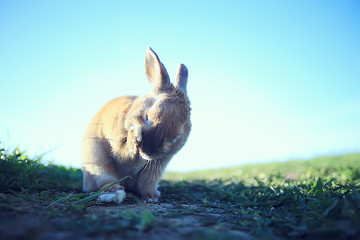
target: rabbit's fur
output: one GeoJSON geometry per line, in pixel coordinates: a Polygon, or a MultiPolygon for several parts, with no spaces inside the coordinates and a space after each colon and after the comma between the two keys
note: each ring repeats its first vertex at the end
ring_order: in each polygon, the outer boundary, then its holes
{"type": "Polygon", "coordinates": [[[190,116],[190,102],[188,98],[186,89],[188,74],[187,68],[182,63],[179,66],[176,80],[174,86],[170,81],[167,71],[154,51],[148,47],[145,57],[145,70],[147,78],[152,87],[151,93],[140,97],[132,96],[119,97],[107,103],[94,117],[87,130],[82,143],[83,189],[87,192],[96,191],[109,184],[126,176],[131,176],[120,183],[111,187],[108,191],[115,191],[121,189],[137,194],[146,202],[156,202],[160,196],[157,186],[166,166],[175,153],[183,147],[189,135],[191,127],[190,116]]]}

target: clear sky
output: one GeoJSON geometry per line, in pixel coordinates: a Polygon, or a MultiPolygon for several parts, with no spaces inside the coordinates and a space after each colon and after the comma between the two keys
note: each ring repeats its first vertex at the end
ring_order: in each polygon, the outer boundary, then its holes
{"type": "Polygon", "coordinates": [[[144,72],[144,55],[147,46],[151,46],[157,53],[174,80],[177,63],[183,63],[189,68],[188,92],[192,105],[193,128],[187,144],[173,159],[167,169],[181,171],[239,165],[244,163],[291,159],[360,151],[360,1],[149,1],[12,1],[0,0],[0,140],[3,146],[19,146],[34,156],[52,150],[44,156],[44,162],[51,161],[69,166],[80,167],[80,143],[87,126],[97,111],[108,101],[116,97],[129,94],[142,95],[150,91],[144,72]]]}

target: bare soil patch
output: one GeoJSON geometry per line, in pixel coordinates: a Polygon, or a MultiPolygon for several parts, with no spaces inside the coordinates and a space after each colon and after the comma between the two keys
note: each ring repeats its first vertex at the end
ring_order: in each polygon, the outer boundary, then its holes
{"type": "Polygon", "coordinates": [[[126,199],[121,205],[94,203],[87,207],[86,211],[81,211],[74,209],[68,209],[65,205],[57,204],[51,208],[47,208],[41,203],[41,199],[34,195],[29,199],[26,200],[20,197],[9,194],[2,194],[1,198],[0,225],[0,239],[7,239],[119,239],[227,239],[231,238],[254,239],[250,234],[242,231],[233,230],[230,223],[223,222],[224,218],[224,210],[215,208],[204,209],[203,204],[183,204],[162,202],[155,204],[145,204],[134,201],[131,197],[126,199]]]}

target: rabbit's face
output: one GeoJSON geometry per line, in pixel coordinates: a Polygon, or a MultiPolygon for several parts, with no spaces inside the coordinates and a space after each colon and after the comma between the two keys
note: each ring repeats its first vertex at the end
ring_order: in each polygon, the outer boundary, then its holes
{"type": "MultiPolygon", "coordinates": [[[[189,103],[186,98],[181,92],[177,91],[178,95],[169,96],[169,94],[160,94],[155,100],[152,106],[146,110],[143,119],[143,123],[141,126],[141,135],[142,133],[141,141],[139,145],[139,151],[142,157],[148,159],[157,158],[164,154],[173,153],[177,152],[182,146],[186,139],[188,134],[188,126],[190,119],[190,108],[189,103]]],[[[175,88],[173,92],[176,92],[175,88]]]]}
{"type": "Polygon", "coordinates": [[[184,144],[189,134],[191,125],[190,120],[190,103],[186,93],[187,73],[187,68],[180,64],[175,85],[171,84],[165,68],[160,61],[155,53],[150,49],[148,49],[145,60],[146,74],[149,81],[153,87],[151,94],[136,99],[133,104],[130,118],[132,119],[130,124],[134,131],[135,136],[138,141],[137,147],[142,158],[146,160],[151,160],[161,158],[167,155],[176,153],[184,144]]]}

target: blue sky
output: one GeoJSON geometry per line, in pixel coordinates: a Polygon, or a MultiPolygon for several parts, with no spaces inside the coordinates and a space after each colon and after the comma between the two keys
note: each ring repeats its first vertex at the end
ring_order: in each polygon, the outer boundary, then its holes
{"type": "Polygon", "coordinates": [[[19,146],[34,155],[53,150],[44,156],[44,162],[51,161],[69,166],[80,167],[80,143],[87,126],[94,115],[106,102],[116,97],[129,94],[140,95],[147,93],[150,89],[144,74],[144,55],[147,46],[152,46],[174,79],[177,63],[183,62],[189,69],[188,93],[192,104],[193,129],[186,145],[173,159],[167,169],[181,171],[239,165],[245,163],[292,159],[360,151],[360,5],[358,1],[178,1],[67,1],[0,1],[0,140],[3,146],[19,146]]]}

